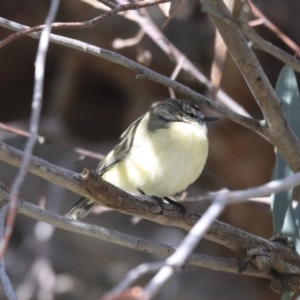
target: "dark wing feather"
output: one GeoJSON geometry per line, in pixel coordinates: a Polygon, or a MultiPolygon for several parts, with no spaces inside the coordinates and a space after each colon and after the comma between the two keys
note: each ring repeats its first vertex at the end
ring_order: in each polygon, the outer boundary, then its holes
{"type": "Polygon", "coordinates": [[[110,153],[101,161],[96,170],[96,172],[100,175],[104,174],[108,169],[112,168],[115,164],[124,159],[129,152],[133,144],[136,129],[144,116],[145,115],[143,115],[128,127],[126,131],[121,135],[121,142],[117,145],[115,147],[112,151],[111,153],[110,153]]]}
{"type": "MultiPolygon", "coordinates": [[[[99,165],[96,171],[101,175],[114,166],[118,162],[125,158],[127,154],[130,150],[132,146],[134,139],[134,135],[137,128],[139,124],[144,116],[142,116],[129,126],[129,128],[123,133],[121,137],[121,141],[104,159],[99,165]]],[[[86,216],[89,213],[96,203],[86,198],[82,197],[72,208],[69,213],[68,216],[76,220],[80,220],[86,216]]]]}

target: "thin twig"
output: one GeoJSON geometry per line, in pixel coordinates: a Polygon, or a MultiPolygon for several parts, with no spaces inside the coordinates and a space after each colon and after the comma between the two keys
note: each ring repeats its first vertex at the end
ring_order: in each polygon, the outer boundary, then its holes
{"type": "Polygon", "coordinates": [[[171,276],[175,271],[180,269],[184,264],[186,260],[190,254],[195,248],[201,239],[212,224],[219,216],[227,205],[225,200],[217,197],[199,220],[193,227],[188,234],[183,240],[180,244],[177,249],[170,257],[166,259],[166,264],[153,278],[150,282],[144,289],[147,299],[152,298],[161,289],[164,284],[171,276]]]}
{"type": "MultiPolygon", "coordinates": [[[[102,1],[108,6],[113,9],[98,17],[84,22],[54,23],[53,26],[57,29],[75,29],[88,28],[96,25],[104,19],[116,13],[127,11],[127,17],[140,25],[141,27],[164,52],[178,64],[183,56],[184,58],[183,69],[205,85],[210,90],[214,89],[209,79],[195,67],[193,63],[174,46],[154,23],[149,17],[142,16],[136,11],[131,10],[169,1],[153,2],[145,1],[145,3],[139,2],[140,6],[136,3],[133,4],[117,5],[109,1],[102,1]]],[[[223,91],[220,91],[217,95],[217,97],[220,102],[238,113],[248,117],[251,117],[246,110],[231,98],[223,91]]],[[[43,25],[24,29],[10,36],[6,39],[0,42],[0,48],[17,38],[42,29],[43,25]]],[[[104,9],[102,6],[97,5],[96,8],[104,9]]],[[[91,4],[90,1],[84,1],[91,5],[95,5],[97,4],[91,4]]]]}
{"type": "MultiPolygon", "coordinates": [[[[184,57],[182,65],[182,69],[193,77],[200,82],[205,85],[208,90],[212,90],[213,88],[211,81],[176,47],[163,33],[160,28],[156,25],[146,12],[144,11],[142,16],[138,11],[129,11],[123,16],[138,24],[144,31],[160,48],[163,51],[178,65],[184,57]]],[[[249,113],[240,105],[222,90],[217,93],[217,98],[219,102],[234,111],[244,116],[251,117],[249,113]]],[[[118,0],[119,3],[125,0],[118,0]]]]}
{"type": "MultiPolygon", "coordinates": [[[[138,216],[161,224],[178,227],[188,231],[197,222],[201,215],[188,210],[184,218],[181,218],[174,206],[166,204],[162,213],[159,204],[150,199],[144,199],[141,201],[140,197],[136,197],[128,194],[111,185],[107,182],[98,177],[91,179],[92,186],[88,185],[86,189],[86,184],[77,173],[58,167],[36,157],[32,156],[30,165],[28,171],[57,185],[61,186],[81,195],[92,199],[96,202],[103,205],[127,214],[138,216]]],[[[274,250],[273,244],[222,222],[216,221],[204,237],[208,239],[236,251],[244,253],[248,249],[259,246],[265,248],[274,250]]],[[[23,152],[0,142],[0,160],[19,167],[22,159],[23,152]]],[[[300,174],[298,173],[280,181],[289,184],[284,187],[288,188],[300,183],[300,174]]],[[[291,252],[288,259],[294,259],[293,264],[297,265],[298,258],[296,253],[291,252]]],[[[264,196],[267,192],[259,187],[258,188],[260,192],[256,196],[264,196]]]]}
{"type": "MultiPolygon", "coordinates": [[[[203,10],[208,12],[221,20],[228,25],[230,25],[236,28],[240,28],[248,39],[248,40],[252,42],[254,47],[261,50],[266,52],[292,67],[294,71],[300,72],[300,61],[291,55],[269,42],[264,39],[250,26],[249,27],[249,22],[244,22],[240,20],[236,20],[231,16],[226,16],[222,15],[215,10],[210,6],[205,6],[203,10]]],[[[243,9],[247,9],[247,4],[243,4],[243,9]]]]}
{"type": "MultiPolygon", "coordinates": [[[[253,47],[261,50],[275,57],[293,68],[295,71],[300,72],[300,61],[283,50],[262,38],[249,24],[248,17],[249,17],[250,7],[256,11],[257,8],[252,4],[247,4],[250,2],[249,1],[243,2],[242,10],[241,11],[241,15],[238,22],[234,20],[230,20],[233,24],[234,27],[236,24],[240,27],[247,39],[253,43],[253,47]],[[242,18],[243,15],[246,18],[242,18]]],[[[282,32],[278,31],[277,27],[273,28],[271,25],[272,29],[276,29],[275,32],[279,37],[283,35],[288,39],[282,32]]],[[[297,46],[297,51],[299,51],[299,47],[295,44],[293,47],[297,46]]],[[[268,21],[266,21],[266,25],[269,24],[268,21]]],[[[291,41],[286,41],[289,42],[291,41]]]]}
{"type": "Polygon", "coordinates": [[[131,270],[121,282],[110,291],[106,293],[103,296],[100,300],[105,300],[112,299],[120,294],[121,294],[127,289],[138,279],[147,274],[157,271],[166,265],[166,263],[164,262],[155,262],[153,263],[144,263],[131,270]]]}
{"type": "MultiPolygon", "coordinates": [[[[26,137],[30,137],[30,133],[29,132],[16,127],[5,124],[0,122],[0,128],[8,132],[13,133],[20,136],[26,137]]],[[[36,135],[36,138],[39,143],[42,144],[45,142],[45,137],[44,137],[40,135],[36,135]]]]}
{"type": "Polygon", "coordinates": [[[262,112],[265,120],[263,127],[264,135],[275,145],[285,161],[294,172],[300,170],[300,141],[288,124],[286,117],[281,104],[280,100],[263,70],[257,58],[248,44],[242,33],[237,26],[232,23],[233,18],[222,0],[200,0],[204,10],[208,13],[215,23],[232,57],[239,69],[262,112]]]}
{"type": "MultiPolygon", "coordinates": [[[[98,226],[81,222],[77,222],[71,219],[43,209],[23,200],[19,200],[17,208],[18,213],[48,224],[61,229],[98,239],[134,250],[158,255],[162,257],[169,257],[176,249],[176,248],[157,242],[133,236],[98,226]]],[[[185,265],[189,265],[206,268],[218,271],[223,271],[231,273],[237,273],[237,266],[240,260],[233,258],[221,258],[197,253],[193,253],[189,257],[185,265]]],[[[265,278],[273,278],[270,274],[264,271],[262,271],[250,266],[247,270],[243,271],[242,275],[247,275],[265,278]]],[[[0,202],[8,202],[8,193],[5,189],[3,183],[0,182],[0,202]]]]}
{"type": "MultiPolygon", "coordinates": [[[[183,64],[185,60],[185,56],[182,56],[182,57],[178,64],[177,64],[170,77],[171,79],[175,80],[180,72],[182,68],[183,64]]],[[[174,90],[170,88],[168,88],[169,92],[171,98],[176,98],[175,95],[174,90]]]]}
{"type": "MultiPolygon", "coordinates": [[[[63,148],[81,155],[98,160],[102,160],[105,156],[105,155],[99,153],[93,152],[89,150],[77,147],[72,147],[62,143],[55,141],[55,142],[50,140],[44,136],[40,135],[36,135],[37,139],[37,141],[41,144],[48,144],[56,146],[60,148],[63,148]]],[[[29,132],[16,127],[5,124],[0,122],[0,128],[8,132],[13,133],[17,135],[26,137],[30,137],[30,133],[29,132]]]]}
{"type": "MultiPolygon", "coordinates": [[[[159,83],[173,89],[184,96],[189,98],[207,107],[216,112],[220,113],[229,119],[246,127],[255,131],[261,132],[263,129],[262,125],[260,121],[252,118],[246,117],[235,112],[210,100],[202,95],[192,90],[186,86],[167,77],[157,73],[117,53],[82,42],[77,40],[53,34],[51,34],[50,38],[53,43],[62,45],[100,57],[109,61],[123,66],[134,71],[135,72],[143,75],[138,75],[135,77],[142,79],[148,79],[159,83]]],[[[28,27],[0,17],[0,25],[7,28],[18,31],[28,27]]],[[[40,37],[40,33],[32,33],[28,35],[36,39],[40,37]]]]}
{"type": "Polygon", "coordinates": [[[246,24],[242,24],[241,28],[245,36],[253,43],[253,47],[261,50],[267,53],[268,53],[279,60],[288,65],[295,71],[300,72],[300,61],[278,47],[262,38],[255,30],[246,24]]]}
{"type": "MultiPolygon", "coordinates": [[[[122,5],[117,5],[112,9],[104,13],[97,17],[87,21],[79,22],[63,22],[65,23],[60,22],[52,23],[52,29],[78,29],[94,27],[95,26],[105,19],[120,12],[122,12],[130,10],[139,9],[144,7],[151,6],[155,5],[159,3],[163,3],[173,1],[171,0],[159,0],[143,1],[143,0],[138,2],[122,5]]],[[[0,42],[0,49],[6,45],[12,42],[18,38],[29,34],[35,32],[43,30],[45,27],[45,25],[37,25],[39,26],[32,27],[18,32],[9,36],[0,42]]]]}
{"type": "MultiPolygon", "coordinates": [[[[0,279],[3,285],[4,291],[9,300],[18,300],[18,299],[14,290],[12,286],[9,278],[6,273],[4,260],[3,256],[0,261],[0,279]]],[[[5,230],[5,219],[8,211],[10,207],[9,203],[7,203],[1,208],[0,215],[0,240],[3,238],[5,230]]],[[[9,198],[9,195],[7,195],[7,198],[9,198]]]]}
{"type": "Polygon", "coordinates": [[[280,180],[274,180],[267,183],[263,185],[238,191],[232,191],[228,193],[221,193],[220,196],[225,197],[228,204],[233,204],[237,203],[241,201],[243,202],[247,199],[252,198],[261,197],[275,193],[295,187],[300,185],[300,172],[299,172],[280,180]]]}
{"type": "MultiPolygon", "coordinates": [[[[60,186],[66,187],[71,190],[93,200],[98,203],[124,213],[136,216],[162,224],[170,226],[175,226],[183,229],[188,230],[201,218],[201,215],[191,211],[187,211],[184,218],[180,215],[175,207],[169,204],[165,204],[163,212],[154,199],[144,198],[133,196],[126,193],[106,182],[94,172],[87,173],[84,180],[80,179],[76,173],[59,168],[50,164],[43,160],[32,157],[32,163],[29,168],[30,171],[60,186]]],[[[282,244],[266,240],[216,220],[205,234],[205,238],[225,246],[242,254],[249,253],[248,260],[260,269],[267,271],[273,269],[279,273],[296,274],[300,274],[300,262],[299,255],[292,249],[282,244]]],[[[13,149],[0,143],[0,159],[17,166],[21,163],[21,152],[13,149]]],[[[292,175],[280,181],[285,184],[289,181],[289,185],[283,186],[286,188],[300,183],[300,173],[292,175]]],[[[258,187],[258,192],[265,192],[258,187]]],[[[279,191],[278,185],[275,191],[279,191]]],[[[69,219],[67,223],[73,221],[69,219]]],[[[93,234],[89,232],[86,234],[93,234]]]]}
{"type": "Polygon", "coordinates": [[[20,168],[17,176],[13,182],[10,195],[10,209],[7,218],[5,232],[0,244],[0,259],[2,258],[12,232],[16,211],[16,205],[20,189],[24,181],[31,156],[37,137],[40,115],[42,104],[42,99],[44,78],[45,62],[49,41],[51,28],[51,24],[55,18],[60,0],[52,0],[51,2],[49,11],[45,22],[46,24],[42,32],[38,48],[35,66],[35,76],[34,91],[32,103],[32,112],[30,120],[30,136],[25,146],[24,154],[21,167],[20,168]]]}
{"type": "Polygon", "coordinates": [[[251,0],[248,0],[249,3],[252,11],[255,16],[259,18],[259,21],[260,19],[262,23],[260,24],[263,24],[273,32],[275,33],[277,37],[281,39],[284,43],[296,53],[299,53],[300,49],[300,47],[292,40],[286,35],[273,23],[255,6],[251,0]]]}
{"type": "MultiPolygon", "coordinates": [[[[214,58],[212,64],[211,71],[211,75],[210,77],[212,85],[211,96],[212,99],[216,99],[217,94],[219,89],[220,89],[222,77],[223,70],[223,66],[224,66],[227,54],[227,48],[217,28],[215,28],[216,34],[215,33],[214,52],[214,58]]],[[[225,0],[225,2],[230,11],[232,12],[234,8],[234,5],[235,1],[233,0],[225,0]]]]}

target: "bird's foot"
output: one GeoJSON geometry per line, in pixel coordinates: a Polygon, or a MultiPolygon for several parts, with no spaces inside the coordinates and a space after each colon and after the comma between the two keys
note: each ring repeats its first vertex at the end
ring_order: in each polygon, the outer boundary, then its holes
{"type": "Polygon", "coordinates": [[[178,208],[179,208],[181,214],[184,216],[186,212],[186,209],[184,205],[178,202],[167,197],[164,197],[164,201],[165,199],[168,203],[173,205],[177,207],[178,208]]]}
{"type": "Polygon", "coordinates": [[[162,211],[161,212],[162,215],[164,210],[165,205],[164,200],[162,198],[155,196],[151,195],[153,196],[149,196],[158,202],[159,206],[160,206],[162,211]]]}
{"type": "Polygon", "coordinates": [[[146,195],[146,193],[144,191],[139,188],[138,190],[141,195],[149,196],[150,197],[156,201],[158,202],[159,206],[160,206],[162,211],[161,210],[161,214],[163,214],[164,206],[164,200],[161,198],[156,196],[150,195],[152,196],[146,195]]]}
{"type": "MultiPolygon", "coordinates": [[[[150,196],[150,197],[157,201],[162,210],[161,214],[162,213],[163,215],[164,205],[165,205],[164,201],[165,199],[168,203],[173,205],[179,208],[181,214],[184,216],[186,212],[186,209],[183,204],[180,203],[167,197],[161,198],[157,196],[152,196],[154,195],[150,196]]],[[[139,189],[138,190],[141,195],[146,195],[143,190],[139,189]]]]}

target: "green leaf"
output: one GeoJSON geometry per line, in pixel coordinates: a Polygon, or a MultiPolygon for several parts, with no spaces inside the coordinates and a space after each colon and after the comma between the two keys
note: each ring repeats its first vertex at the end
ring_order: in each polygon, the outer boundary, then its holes
{"type": "Polygon", "coordinates": [[[297,253],[300,253],[300,239],[296,239],[294,245],[295,243],[295,248],[297,253]]]}
{"type": "Polygon", "coordinates": [[[299,138],[300,136],[300,110],[299,91],[295,74],[293,70],[290,66],[285,66],[282,70],[277,81],[275,90],[281,101],[282,101],[284,110],[289,124],[299,138]]]}
{"type": "MultiPolygon", "coordinates": [[[[295,244],[297,239],[299,238],[299,228],[296,223],[297,222],[296,219],[294,210],[291,204],[290,204],[286,212],[286,214],[282,230],[281,229],[281,233],[285,236],[290,238],[289,240],[295,244]]],[[[293,196],[290,196],[290,200],[291,198],[293,196]]]]}
{"type": "MultiPolygon", "coordinates": [[[[288,209],[290,205],[291,201],[292,189],[285,191],[276,194],[272,194],[271,198],[272,202],[273,221],[274,231],[276,234],[281,233],[284,225],[288,209]]],[[[291,174],[292,172],[279,153],[277,151],[276,156],[276,169],[273,176],[273,180],[278,179],[285,178],[291,174]]]]}
{"type": "MultiPolygon", "coordinates": [[[[284,110],[290,126],[299,138],[300,134],[300,109],[299,90],[294,72],[291,67],[285,66],[282,70],[277,81],[276,88],[276,92],[282,102],[284,110]]],[[[298,230],[299,226],[296,225],[295,214],[291,205],[293,188],[289,190],[279,193],[272,196],[272,205],[274,229],[275,233],[283,233],[294,237],[298,236],[298,230]]],[[[273,176],[273,179],[278,179],[285,178],[293,172],[290,169],[279,153],[277,151],[276,156],[276,169],[273,176]]]]}

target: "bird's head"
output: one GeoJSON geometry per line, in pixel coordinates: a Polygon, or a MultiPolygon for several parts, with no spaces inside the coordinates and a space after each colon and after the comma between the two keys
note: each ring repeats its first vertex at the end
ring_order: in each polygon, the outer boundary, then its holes
{"type": "Polygon", "coordinates": [[[171,122],[182,122],[191,124],[197,126],[206,126],[206,122],[217,120],[218,118],[204,116],[204,115],[200,106],[196,104],[189,101],[184,101],[177,99],[167,99],[153,107],[150,111],[150,115],[148,127],[150,131],[154,131],[158,129],[165,128],[169,126],[171,122]]]}

